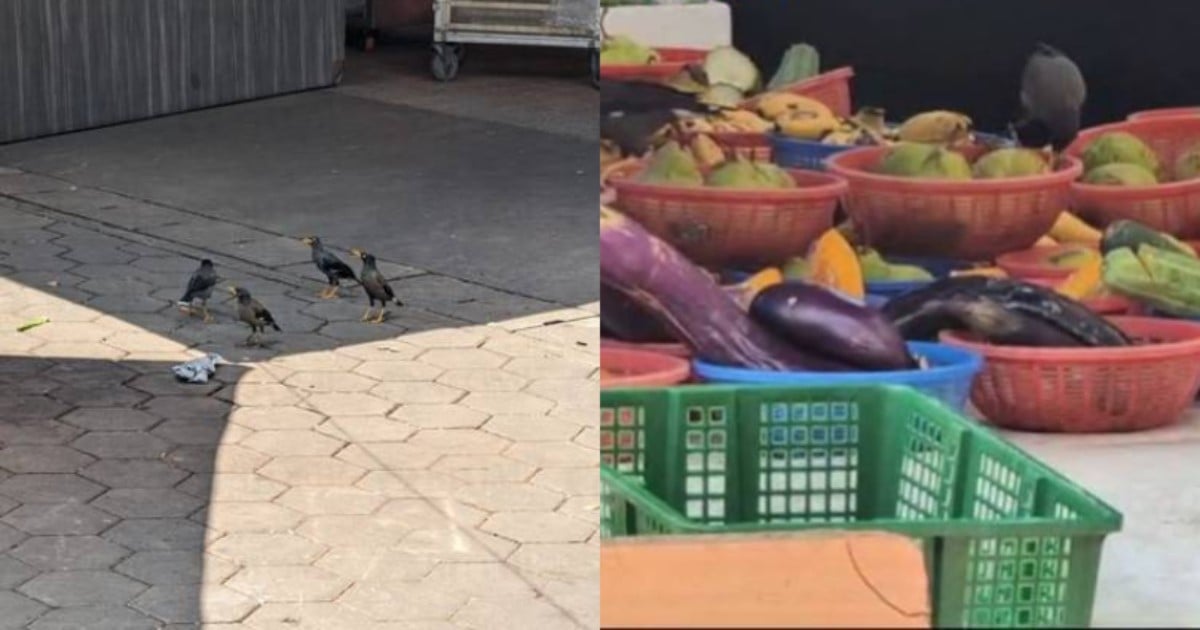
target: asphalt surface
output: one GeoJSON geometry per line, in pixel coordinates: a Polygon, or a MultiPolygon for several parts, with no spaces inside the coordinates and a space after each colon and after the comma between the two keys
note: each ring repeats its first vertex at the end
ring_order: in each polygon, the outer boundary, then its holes
{"type": "Polygon", "coordinates": [[[363,247],[387,259],[520,294],[569,305],[593,302],[598,295],[595,195],[598,169],[594,135],[587,135],[588,125],[595,126],[596,92],[573,72],[577,59],[564,57],[565,70],[541,74],[488,75],[488,63],[505,65],[484,55],[454,83],[440,85],[418,74],[426,52],[416,50],[373,56],[351,56],[345,85],[336,89],[298,94],[4,146],[0,146],[0,164],[49,175],[285,235],[318,234],[334,245],[363,247]],[[411,106],[404,94],[424,96],[411,106]]]}

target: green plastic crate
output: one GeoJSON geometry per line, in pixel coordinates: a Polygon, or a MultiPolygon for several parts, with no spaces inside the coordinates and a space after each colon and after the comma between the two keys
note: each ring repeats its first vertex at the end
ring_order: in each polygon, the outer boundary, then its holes
{"type": "Polygon", "coordinates": [[[923,540],[933,595],[934,624],[938,627],[1080,627],[1089,625],[1103,538],[1121,527],[1120,513],[980,425],[912,389],[889,386],[822,388],[735,386],[692,386],[675,388],[603,390],[601,395],[602,537],[666,534],[757,532],[832,528],[887,530],[923,540]]]}

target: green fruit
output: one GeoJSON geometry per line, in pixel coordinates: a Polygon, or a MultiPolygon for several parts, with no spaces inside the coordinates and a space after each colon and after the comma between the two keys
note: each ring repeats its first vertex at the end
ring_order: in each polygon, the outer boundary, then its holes
{"type": "Polygon", "coordinates": [[[988,153],[977,160],[972,169],[975,178],[985,179],[1031,176],[1044,173],[1048,170],[1048,164],[1040,152],[1031,149],[1015,148],[1002,148],[988,153]]]}
{"type": "Polygon", "coordinates": [[[644,46],[625,36],[616,36],[606,40],[602,44],[600,54],[600,64],[605,65],[641,65],[653,63],[658,60],[658,53],[651,48],[644,46]]]}
{"type": "Polygon", "coordinates": [[[653,153],[646,168],[639,177],[639,181],[645,183],[665,184],[689,186],[702,186],[705,182],[694,156],[674,141],[669,141],[653,153]]]}
{"type": "Polygon", "coordinates": [[[762,82],[758,69],[750,58],[733,47],[725,46],[713,49],[706,56],[703,66],[709,85],[726,84],[743,93],[750,92],[762,82]]]}
{"type": "Polygon", "coordinates": [[[1200,144],[1190,148],[1177,156],[1174,162],[1173,173],[1175,180],[1179,181],[1192,179],[1200,177],[1200,144]]]}
{"type": "Polygon", "coordinates": [[[808,278],[810,269],[807,259],[803,257],[795,257],[788,260],[781,269],[783,277],[787,279],[803,280],[808,278]]]}
{"type": "Polygon", "coordinates": [[[965,158],[959,153],[932,145],[913,143],[899,143],[888,150],[880,164],[880,171],[886,174],[897,176],[930,179],[971,179],[971,167],[965,158]]]}
{"type": "Polygon", "coordinates": [[[742,157],[734,160],[725,162],[710,173],[706,181],[709,186],[725,188],[756,189],[775,189],[795,187],[795,182],[786,172],[772,164],[750,162],[742,157]]]}
{"type": "Polygon", "coordinates": [[[1097,168],[1114,163],[1125,163],[1138,165],[1151,173],[1158,173],[1160,165],[1157,155],[1139,138],[1127,132],[1111,132],[1102,135],[1092,142],[1082,154],[1085,170],[1089,172],[1097,168]]]}
{"type": "Polygon", "coordinates": [[[1111,163],[1089,170],[1084,176],[1083,181],[1089,184],[1119,186],[1143,186],[1154,185],[1158,183],[1154,173],[1139,165],[1127,163],[1111,163]]]}
{"type": "Polygon", "coordinates": [[[933,281],[933,276],[928,271],[918,266],[901,264],[892,264],[883,259],[879,253],[874,250],[866,250],[860,254],[860,265],[863,271],[864,280],[868,282],[911,281],[933,281]]]}
{"type": "Polygon", "coordinates": [[[820,59],[818,51],[811,45],[804,43],[791,45],[784,54],[776,71],[767,86],[768,92],[812,77],[819,74],[820,59]]]}

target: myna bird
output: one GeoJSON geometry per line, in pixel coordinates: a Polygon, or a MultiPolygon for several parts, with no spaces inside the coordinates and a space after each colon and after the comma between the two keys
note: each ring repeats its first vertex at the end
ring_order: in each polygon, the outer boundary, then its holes
{"type": "Polygon", "coordinates": [[[356,248],[351,250],[352,254],[359,257],[363,264],[359,279],[369,299],[369,307],[362,317],[362,321],[369,321],[373,323],[382,323],[387,313],[386,307],[389,302],[394,302],[398,306],[403,306],[403,302],[396,297],[394,292],[383,275],[377,268],[375,256],[356,248]],[[380,307],[379,315],[372,319],[371,314],[378,300],[380,307]]]}
{"type": "Polygon", "coordinates": [[[330,299],[338,296],[341,280],[357,280],[353,271],[349,266],[335,255],[324,248],[321,239],[315,236],[306,236],[299,240],[311,246],[313,263],[328,278],[329,286],[317,294],[323,299],[330,299]]]}
{"type": "Polygon", "coordinates": [[[208,309],[207,302],[211,297],[214,289],[219,280],[212,261],[204,258],[197,270],[191,275],[184,294],[180,299],[178,303],[182,310],[189,315],[194,315],[193,307],[196,300],[200,300],[204,323],[214,321],[208,309]]]}
{"type": "Polygon", "coordinates": [[[1080,128],[1081,112],[1087,96],[1086,82],[1078,66],[1062,52],[1042,42],[1027,60],[1022,76],[1020,98],[1023,117],[1013,128],[1021,145],[1042,150],[1049,144],[1055,152],[1060,152],[1073,142],[1080,128]]]}
{"type": "Polygon", "coordinates": [[[229,287],[230,292],[236,296],[238,305],[237,310],[239,319],[249,325],[251,329],[251,335],[246,339],[245,345],[261,345],[260,337],[268,325],[276,331],[281,332],[281,328],[276,323],[271,313],[257,300],[252,297],[248,290],[240,287],[229,287]]]}

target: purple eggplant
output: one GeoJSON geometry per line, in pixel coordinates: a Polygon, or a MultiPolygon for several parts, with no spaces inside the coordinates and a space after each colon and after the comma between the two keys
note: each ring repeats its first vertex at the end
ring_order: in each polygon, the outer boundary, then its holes
{"type": "Polygon", "coordinates": [[[790,340],[796,346],[866,371],[915,369],[919,366],[909,353],[904,340],[893,324],[878,311],[815,285],[791,282],[774,285],[761,291],[751,303],[750,313],[754,319],[775,333],[790,340]]]}
{"type": "Polygon", "coordinates": [[[673,343],[677,341],[663,323],[659,321],[656,315],[646,310],[617,290],[601,283],[601,331],[604,336],[632,343],[673,343]]]}
{"type": "Polygon", "coordinates": [[[835,359],[828,359],[796,347],[753,320],[709,274],[696,266],[673,247],[648,232],[636,222],[617,212],[602,207],[600,221],[601,281],[657,316],[677,338],[687,344],[698,358],[721,365],[766,370],[844,371],[851,368],[845,363],[835,359]]]}

